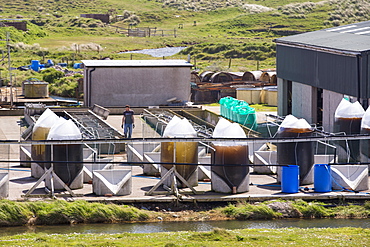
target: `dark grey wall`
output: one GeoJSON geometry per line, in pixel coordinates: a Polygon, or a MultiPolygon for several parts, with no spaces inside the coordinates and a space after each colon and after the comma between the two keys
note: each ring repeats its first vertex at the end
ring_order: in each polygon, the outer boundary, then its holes
{"type": "Polygon", "coordinates": [[[316,87],[321,88],[335,92],[363,98],[369,98],[370,93],[367,86],[369,79],[369,75],[362,69],[358,70],[358,64],[360,64],[360,68],[366,68],[366,72],[369,70],[368,59],[361,58],[359,59],[355,56],[349,56],[306,49],[299,47],[291,47],[277,44],[277,76],[283,79],[298,82],[316,87]]]}

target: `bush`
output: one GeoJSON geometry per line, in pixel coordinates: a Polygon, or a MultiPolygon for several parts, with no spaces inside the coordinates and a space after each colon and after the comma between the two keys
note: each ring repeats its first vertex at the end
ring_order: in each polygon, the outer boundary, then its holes
{"type": "Polygon", "coordinates": [[[323,207],[323,203],[315,202],[306,202],[302,200],[298,200],[294,202],[293,202],[292,206],[296,209],[306,218],[321,218],[329,216],[329,214],[327,210],[323,207]]]}
{"type": "Polygon", "coordinates": [[[53,68],[47,68],[49,69],[42,70],[41,73],[43,77],[43,80],[51,84],[56,83],[60,78],[64,77],[64,73],[53,68]]]}
{"type": "Polygon", "coordinates": [[[229,217],[232,217],[239,220],[256,219],[271,219],[280,217],[280,213],[275,212],[270,208],[266,205],[262,204],[256,205],[247,204],[244,204],[236,206],[234,205],[230,205],[225,208],[221,211],[229,217]]]}
{"type": "Polygon", "coordinates": [[[76,81],[74,77],[64,77],[60,79],[51,84],[50,85],[49,90],[51,94],[60,96],[65,97],[75,97],[76,91],[77,85],[78,87],[78,82],[76,81]]]}

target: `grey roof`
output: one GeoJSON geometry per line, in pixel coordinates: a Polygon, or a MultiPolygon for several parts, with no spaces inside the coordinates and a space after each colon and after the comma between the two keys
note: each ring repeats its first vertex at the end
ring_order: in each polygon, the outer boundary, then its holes
{"type": "Polygon", "coordinates": [[[87,67],[191,67],[194,66],[190,63],[184,60],[82,60],[82,63],[87,67]]]}
{"type": "Polygon", "coordinates": [[[358,53],[366,51],[370,51],[370,21],[363,22],[357,23],[341,26],[316,31],[275,39],[276,44],[286,44],[294,46],[307,46],[313,48],[330,49],[340,51],[346,53],[358,53]]]}

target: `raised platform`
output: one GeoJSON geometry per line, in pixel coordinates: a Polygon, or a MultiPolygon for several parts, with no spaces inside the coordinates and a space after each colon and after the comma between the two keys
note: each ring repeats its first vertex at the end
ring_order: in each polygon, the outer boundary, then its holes
{"type": "MultiPolygon", "coordinates": [[[[275,175],[259,175],[252,172],[250,175],[250,184],[248,192],[237,194],[224,194],[211,191],[211,182],[205,181],[199,181],[199,185],[193,188],[199,193],[195,194],[189,189],[179,189],[180,196],[170,195],[145,195],[145,193],[158,183],[160,178],[152,176],[144,176],[142,167],[137,166],[133,166],[128,169],[132,169],[132,191],[130,195],[118,196],[96,196],[93,192],[92,184],[85,183],[82,189],[72,190],[77,195],[72,199],[77,200],[98,201],[96,202],[113,201],[130,204],[133,203],[153,203],[186,202],[192,203],[201,202],[225,202],[248,201],[259,201],[275,199],[333,200],[370,200],[369,190],[356,193],[349,191],[336,191],[324,193],[317,193],[312,190],[313,185],[307,185],[307,190],[303,189],[297,193],[291,194],[282,193],[275,175]]],[[[1,144],[0,160],[10,160],[13,162],[7,163],[0,163],[1,171],[9,171],[9,195],[6,199],[15,200],[25,200],[24,196],[38,180],[31,177],[31,168],[21,167],[19,163],[19,146],[15,144],[9,145],[1,144]]],[[[25,130],[20,124],[21,116],[2,116],[0,119],[0,140],[20,140],[21,133],[25,130]]],[[[49,196],[45,191],[45,184],[42,182],[27,200],[38,200],[41,198],[49,198],[49,196]]],[[[121,124],[121,115],[114,115],[107,118],[108,123],[122,133],[121,124]]],[[[144,130],[140,123],[142,122],[139,116],[135,116],[136,126],[133,133],[133,138],[141,138],[144,130]]],[[[114,162],[126,161],[126,153],[114,154],[114,162]]],[[[56,194],[57,197],[71,198],[70,194],[65,191],[56,194]]],[[[158,190],[165,191],[161,186],[158,190]]]]}

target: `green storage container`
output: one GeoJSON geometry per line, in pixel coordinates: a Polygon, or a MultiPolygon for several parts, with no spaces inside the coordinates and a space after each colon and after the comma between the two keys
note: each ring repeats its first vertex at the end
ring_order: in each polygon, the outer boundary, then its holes
{"type": "Polygon", "coordinates": [[[240,108],[237,117],[237,122],[253,130],[256,130],[257,128],[257,121],[256,112],[254,108],[250,107],[242,107],[244,108],[240,108]]]}

